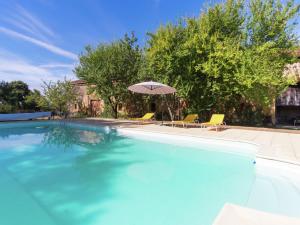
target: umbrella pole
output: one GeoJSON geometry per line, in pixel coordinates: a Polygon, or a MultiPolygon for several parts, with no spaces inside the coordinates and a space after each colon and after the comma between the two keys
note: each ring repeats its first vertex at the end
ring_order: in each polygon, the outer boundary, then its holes
{"type": "MultiPolygon", "coordinates": [[[[167,109],[170,113],[170,109],[169,106],[167,102],[166,95],[161,95],[162,97],[161,108],[162,106],[162,120],[161,124],[162,126],[164,122],[163,117],[163,106],[166,105],[167,105],[167,109]],[[165,105],[164,103],[165,101],[165,105]]],[[[170,115],[170,116],[172,120],[172,115],[170,115]]]]}
{"type": "Polygon", "coordinates": [[[161,125],[163,125],[163,96],[165,95],[161,95],[162,99],[161,106],[162,114],[162,118],[161,125]]]}

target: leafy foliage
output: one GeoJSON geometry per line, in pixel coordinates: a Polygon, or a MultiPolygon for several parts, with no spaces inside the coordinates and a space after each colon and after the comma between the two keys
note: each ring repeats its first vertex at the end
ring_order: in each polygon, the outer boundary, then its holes
{"type": "Polygon", "coordinates": [[[74,70],[78,77],[86,81],[90,86],[91,92],[94,92],[98,95],[105,101],[106,105],[110,106],[114,117],[118,118],[118,105],[127,101],[130,95],[127,89],[128,86],[138,80],[138,73],[142,56],[141,51],[136,43],[137,40],[133,34],[131,37],[126,34],[124,38],[109,44],[100,44],[95,48],[89,47],[91,46],[86,47],[85,52],[80,57],[80,65],[74,70]]]}
{"type": "Polygon", "coordinates": [[[42,107],[41,102],[43,102],[43,98],[44,98],[38,90],[35,89],[29,93],[25,98],[25,102],[24,100],[27,109],[32,109],[30,110],[38,111],[42,109],[46,109],[46,107],[42,107]]]}
{"type": "MultiPolygon", "coordinates": [[[[177,88],[179,96],[188,102],[188,111],[203,113],[212,111],[225,112],[228,118],[233,117],[245,117],[240,114],[241,110],[248,113],[247,107],[252,111],[260,111],[267,115],[274,100],[293,80],[286,79],[283,75],[284,66],[295,60],[290,52],[298,43],[292,31],[293,25],[290,21],[298,14],[299,5],[294,6],[293,1],[287,1],[285,5],[279,1],[269,0],[250,0],[248,5],[244,1],[234,0],[228,0],[223,4],[218,4],[202,13],[198,18],[190,18],[180,21],[176,24],[169,24],[160,28],[154,33],[150,34],[146,51],[146,56],[148,64],[148,71],[155,75],[156,79],[177,88]]],[[[249,121],[249,115],[244,119],[249,121]]]]}
{"type": "Polygon", "coordinates": [[[0,82],[0,112],[3,113],[21,112],[34,111],[40,111],[42,108],[38,106],[39,102],[42,97],[39,91],[37,90],[32,90],[34,91],[29,90],[28,85],[22,81],[17,81],[7,82],[4,81],[0,82]]]}
{"type": "Polygon", "coordinates": [[[101,44],[95,48],[88,46],[85,51],[80,57],[80,65],[74,70],[78,77],[88,82],[91,86],[91,91],[96,93],[110,106],[115,118],[118,116],[118,104],[131,102],[132,106],[139,101],[127,91],[127,86],[140,81],[153,80],[168,84],[176,88],[178,96],[186,107],[186,112],[200,113],[204,117],[214,112],[227,113],[226,118],[232,121],[245,122],[243,121],[261,122],[264,116],[268,115],[276,97],[295,81],[284,76],[284,68],[287,64],[295,62],[296,58],[291,53],[299,44],[296,36],[293,31],[295,23],[294,19],[299,13],[300,4],[295,4],[293,0],[282,1],[278,0],[228,0],[203,11],[198,17],[181,19],[175,24],[170,23],[160,27],[156,32],[148,34],[148,40],[144,52],[139,48],[133,35],[108,44],[101,44]]]}
{"type": "Polygon", "coordinates": [[[290,20],[298,15],[299,11],[300,5],[295,5],[293,0],[287,0],[284,5],[281,0],[251,0],[249,3],[249,9],[251,13],[247,17],[247,22],[246,26],[247,32],[247,43],[250,45],[254,45],[258,46],[270,42],[273,44],[273,47],[285,48],[289,48],[294,46],[297,41],[297,38],[293,30],[295,27],[296,23],[290,20]]]}
{"type": "Polygon", "coordinates": [[[52,110],[57,112],[60,115],[66,117],[68,116],[69,110],[71,105],[77,102],[78,95],[73,87],[72,83],[69,81],[65,79],[64,81],[50,82],[48,83],[44,82],[44,96],[43,100],[39,102],[39,105],[43,107],[47,107],[52,110]]]}

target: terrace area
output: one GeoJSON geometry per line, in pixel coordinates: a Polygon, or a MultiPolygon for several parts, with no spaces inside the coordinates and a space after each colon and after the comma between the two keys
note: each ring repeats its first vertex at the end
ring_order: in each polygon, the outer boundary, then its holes
{"type": "Polygon", "coordinates": [[[103,119],[95,118],[88,118],[90,119],[76,120],[78,122],[96,125],[107,125],[122,128],[126,128],[137,131],[141,131],[172,134],[179,135],[198,137],[214,138],[235,141],[250,142],[259,145],[259,150],[256,156],[264,158],[287,162],[300,165],[300,131],[298,130],[275,129],[265,128],[253,128],[247,127],[229,126],[225,129],[217,132],[213,130],[206,129],[202,129],[198,127],[192,127],[186,128],[178,127],[162,126],[158,123],[154,123],[141,125],[132,121],[124,120],[103,119]]]}

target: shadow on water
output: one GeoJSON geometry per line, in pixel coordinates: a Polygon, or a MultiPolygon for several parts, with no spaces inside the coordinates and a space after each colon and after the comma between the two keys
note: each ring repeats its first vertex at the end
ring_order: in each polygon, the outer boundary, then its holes
{"type": "Polygon", "coordinates": [[[36,146],[34,150],[6,159],[2,166],[4,169],[26,192],[52,219],[57,224],[71,225],[80,224],[94,224],[93,221],[98,221],[101,216],[106,210],[104,203],[117,197],[117,192],[114,183],[122,171],[131,164],[137,161],[122,158],[121,155],[130,154],[130,146],[133,144],[125,138],[118,136],[114,130],[105,131],[103,130],[99,131],[91,129],[80,129],[65,125],[57,125],[41,128],[23,128],[19,130],[10,131],[10,134],[20,135],[28,133],[44,133],[43,139],[40,145],[36,146]]]}

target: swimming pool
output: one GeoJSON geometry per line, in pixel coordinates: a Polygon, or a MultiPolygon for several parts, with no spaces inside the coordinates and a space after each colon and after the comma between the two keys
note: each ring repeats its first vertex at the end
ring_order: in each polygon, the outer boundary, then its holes
{"type": "MultiPolygon", "coordinates": [[[[296,192],[290,196],[294,203],[285,202],[292,209],[288,211],[283,203],[277,208],[275,199],[268,203],[263,201],[263,197],[270,194],[264,192],[265,183],[278,179],[257,169],[249,145],[238,143],[219,142],[215,140],[211,143],[201,139],[199,143],[186,139],[186,141],[160,134],[155,136],[137,135],[124,130],[118,130],[107,127],[95,127],[70,123],[43,122],[16,123],[0,124],[0,224],[13,225],[18,224],[43,225],[53,224],[60,225],[118,225],[207,225],[211,224],[223,205],[228,202],[293,216],[299,216],[300,204],[297,199],[298,187],[290,181],[296,192]],[[227,154],[238,147],[248,149],[247,154],[227,154]]],[[[283,193],[291,187],[279,179],[277,187],[282,188],[278,191],[283,193]]]]}

